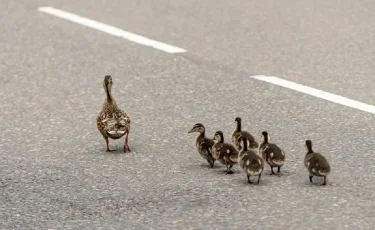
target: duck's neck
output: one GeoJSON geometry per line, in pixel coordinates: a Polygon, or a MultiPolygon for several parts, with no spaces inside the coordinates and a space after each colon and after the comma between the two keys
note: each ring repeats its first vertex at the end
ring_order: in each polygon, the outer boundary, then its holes
{"type": "Polygon", "coordinates": [[[200,133],[200,135],[201,137],[205,137],[205,130],[202,130],[204,131],[200,133]]]}
{"type": "Polygon", "coordinates": [[[247,140],[245,137],[243,140],[243,147],[244,151],[248,151],[248,147],[247,140]]]}
{"type": "Polygon", "coordinates": [[[313,151],[312,146],[307,146],[308,153],[313,153],[313,151]]]}
{"type": "Polygon", "coordinates": [[[241,123],[242,122],[237,122],[236,130],[237,132],[241,132],[242,127],[240,126],[242,126],[241,123]]]}
{"type": "Polygon", "coordinates": [[[107,88],[106,91],[107,98],[107,102],[112,103],[114,102],[111,92],[111,89],[109,88],[107,88]]]}

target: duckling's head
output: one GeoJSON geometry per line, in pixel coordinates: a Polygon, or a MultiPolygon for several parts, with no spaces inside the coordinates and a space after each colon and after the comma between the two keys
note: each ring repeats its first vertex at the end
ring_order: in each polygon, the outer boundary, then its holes
{"type": "Polygon", "coordinates": [[[214,141],[217,142],[222,143],[224,142],[224,138],[223,133],[222,131],[217,131],[214,136],[214,141]]]}
{"type": "Polygon", "coordinates": [[[312,141],[310,140],[306,140],[305,145],[306,148],[309,153],[312,153],[313,152],[312,147],[312,141]]]}
{"type": "Polygon", "coordinates": [[[263,131],[262,133],[261,140],[262,143],[268,143],[270,140],[270,138],[267,131],[263,131]]]}
{"type": "Polygon", "coordinates": [[[236,117],[235,120],[235,127],[236,131],[241,131],[241,123],[242,119],[240,117],[236,117]]]}
{"type": "Polygon", "coordinates": [[[113,81],[112,83],[112,79],[111,75],[107,75],[104,77],[103,86],[106,92],[109,92],[111,89],[112,85],[113,81]]]}
{"type": "Polygon", "coordinates": [[[203,133],[205,132],[205,126],[204,128],[203,124],[199,123],[196,123],[193,127],[188,133],[196,132],[203,133]]]}

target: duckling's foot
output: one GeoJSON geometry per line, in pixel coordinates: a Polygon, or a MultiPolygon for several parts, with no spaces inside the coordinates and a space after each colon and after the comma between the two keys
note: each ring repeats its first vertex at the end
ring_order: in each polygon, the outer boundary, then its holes
{"type": "Polygon", "coordinates": [[[213,168],[214,166],[214,161],[207,160],[210,166],[210,168],[213,168]]]}
{"type": "Polygon", "coordinates": [[[309,176],[309,179],[312,184],[313,181],[312,180],[313,176],[309,176]]]}
{"type": "Polygon", "coordinates": [[[112,152],[117,150],[110,149],[108,148],[104,151],[107,152],[112,152]]]}

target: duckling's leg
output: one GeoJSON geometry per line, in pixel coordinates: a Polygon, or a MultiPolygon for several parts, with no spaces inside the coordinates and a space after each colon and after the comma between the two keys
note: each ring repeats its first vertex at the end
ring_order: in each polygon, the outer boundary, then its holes
{"type": "Polygon", "coordinates": [[[111,150],[109,147],[109,140],[107,136],[105,139],[107,148],[106,148],[105,152],[111,152],[116,150],[111,150]]]}
{"type": "Polygon", "coordinates": [[[252,184],[252,183],[250,179],[250,175],[247,175],[249,185],[250,184],[252,184]]]}
{"type": "Polygon", "coordinates": [[[131,152],[128,142],[128,136],[130,131],[130,127],[129,126],[127,133],[126,134],[124,148],[124,152],[128,152],[127,151],[131,152]]]}
{"type": "Polygon", "coordinates": [[[311,174],[309,177],[311,184],[313,181],[312,180],[313,176],[311,174]]]}
{"type": "Polygon", "coordinates": [[[258,175],[258,179],[257,183],[259,184],[260,183],[261,173],[258,175]]]}
{"type": "Polygon", "coordinates": [[[228,166],[226,163],[227,170],[227,174],[233,174],[234,173],[231,169],[233,165],[228,166]]]}
{"type": "Polygon", "coordinates": [[[210,168],[212,168],[214,167],[214,161],[209,159],[207,159],[208,164],[209,162],[210,168]]]}
{"type": "Polygon", "coordinates": [[[278,170],[277,172],[280,173],[280,171],[281,165],[280,167],[279,165],[278,170]]]}
{"type": "Polygon", "coordinates": [[[273,168],[274,167],[270,166],[271,168],[271,174],[269,175],[276,175],[273,170],[273,168]]]}
{"type": "Polygon", "coordinates": [[[322,185],[326,185],[326,176],[324,176],[324,181],[322,185]]]}

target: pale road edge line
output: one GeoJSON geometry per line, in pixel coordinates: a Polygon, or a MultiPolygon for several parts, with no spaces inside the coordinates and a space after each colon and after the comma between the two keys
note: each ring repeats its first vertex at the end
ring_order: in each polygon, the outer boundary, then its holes
{"type": "Polygon", "coordinates": [[[375,106],[367,104],[357,101],[341,96],[330,93],[317,89],[300,84],[272,76],[256,75],[249,77],[255,79],[262,81],[287,88],[312,96],[332,102],[363,111],[375,114],[375,106]]]}
{"type": "Polygon", "coordinates": [[[61,10],[51,7],[38,7],[38,11],[52,15],[84,26],[94,29],[116,36],[120,37],[125,39],[145,46],[149,46],[162,51],[169,53],[183,53],[187,50],[157,41],[126,31],[120,29],[88,18],[83,17],[61,10]]]}

